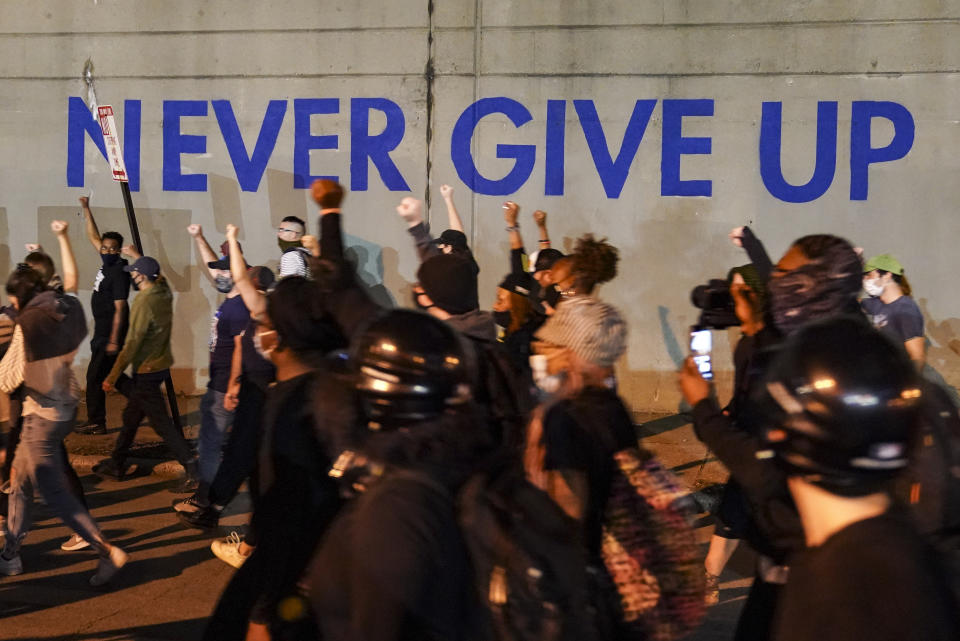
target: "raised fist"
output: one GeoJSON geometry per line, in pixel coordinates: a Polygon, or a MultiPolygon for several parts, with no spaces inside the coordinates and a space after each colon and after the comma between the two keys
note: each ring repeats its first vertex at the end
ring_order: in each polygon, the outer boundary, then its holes
{"type": "Polygon", "coordinates": [[[311,184],[312,197],[321,209],[334,209],[339,208],[344,196],[344,192],[342,186],[335,181],[327,179],[317,179],[311,184]]]}
{"type": "Polygon", "coordinates": [[[444,184],[440,186],[440,190],[441,194],[444,199],[448,199],[452,198],[454,190],[450,185],[444,184]]]}
{"type": "Polygon", "coordinates": [[[313,256],[319,256],[320,253],[319,248],[319,242],[316,236],[309,234],[305,234],[300,240],[303,247],[309,251],[310,251],[313,256]]]}
{"type": "Polygon", "coordinates": [[[729,232],[728,236],[734,245],[738,247],[743,247],[742,241],[744,232],[744,227],[740,226],[733,229],[729,232]]]}
{"type": "Polygon", "coordinates": [[[233,241],[237,239],[238,231],[238,226],[231,224],[227,224],[226,229],[226,237],[228,241],[233,241]]]}
{"type": "Polygon", "coordinates": [[[122,248],[121,253],[128,256],[132,257],[135,259],[139,258],[141,255],[134,244],[128,244],[122,248]]]}
{"type": "Polygon", "coordinates": [[[38,243],[26,243],[25,248],[26,252],[30,253],[37,252],[43,252],[42,246],[38,243]]]}
{"type": "Polygon", "coordinates": [[[519,212],[519,207],[515,202],[507,201],[503,205],[504,215],[504,219],[509,226],[516,226],[519,212]]]}
{"type": "Polygon", "coordinates": [[[60,236],[66,234],[68,227],[68,222],[60,220],[55,220],[51,222],[51,229],[55,235],[60,236]]]}
{"type": "Polygon", "coordinates": [[[422,221],[422,202],[412,197],[405,197],[397,207],[397,212],[406,222],[412,226],[422,221]]]}
{"type": "Polygon", "coordinates": [[[533,220],[537,226],[542,227],[546,225],[547,213],[541,210],[536,210],[533,214],[533,220]]]}
{"type": "Polygon", "coordinates": [[[195,238],[202,235],[202,226],[199,224],[190,224],[187,228],[188,233],[195,238]]]}
{"type": "Polygon", "coordinates": [[[85,209],[89,208],[89,197],[87,196],[79,196],[78,200],[82,208],[85,209]]]}

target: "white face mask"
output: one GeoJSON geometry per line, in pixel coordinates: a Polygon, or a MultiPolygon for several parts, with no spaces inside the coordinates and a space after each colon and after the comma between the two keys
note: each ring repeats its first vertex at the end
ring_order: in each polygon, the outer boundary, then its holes
{"type": "Polygon", "coordinates": [[[864,280],[863,287],[867,294],[872,297],[878,297],[883,293],[885,286],[881,283],[879,278],[870,279],[864,280]]]}
{"type": "Polygon", "coordinates": [[[261,336],[268,334],[275,333],[276,330],[267,330],[265,331],[256,331],[252,337],[252,341],[255,349],[260,356],[266,360],[270,361],[270,356],[276,347],[272,347],[266,350],[262,345],[261,336]]]}

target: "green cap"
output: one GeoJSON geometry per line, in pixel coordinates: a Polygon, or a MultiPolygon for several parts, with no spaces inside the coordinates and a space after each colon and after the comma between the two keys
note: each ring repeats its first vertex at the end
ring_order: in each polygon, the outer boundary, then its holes
{"type": "Polygon", "coordinates": [[[876,270],[886,271],[896,275],[903,275],[904,269],[899,261],[889,254],[880,254],[869,259],[865,264],[863,270],[866,273],[876,270]]]}

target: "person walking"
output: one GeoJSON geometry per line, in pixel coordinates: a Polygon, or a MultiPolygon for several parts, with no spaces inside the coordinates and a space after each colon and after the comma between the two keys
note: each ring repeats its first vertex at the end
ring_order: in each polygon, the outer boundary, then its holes
{"type": "Polygon", "coordinates": [[[166,280],[161,276],[159,263],[153,257],[143,256],[124,269],[130,272],[133,282],[140,290],[131,307],[130,327],[124,347],[103,384],[104,391],[117,390],[129,399],[123,413],[123,425],[110,458],[94,467],[94,472],[121,480],[129,474],[132,468],[125,463],[139,425],[144,416],[148,417],[154,430],[160,435],[186,470],[186,477],[178,492],[194,492],[197,488],[197,464],[191,449],[170,418],[161,390],[173,361],[170,343],[172,323],[172,294],[166,280]],[[133,376],[129,377],[124,372],[132,364],[133,376]]]}

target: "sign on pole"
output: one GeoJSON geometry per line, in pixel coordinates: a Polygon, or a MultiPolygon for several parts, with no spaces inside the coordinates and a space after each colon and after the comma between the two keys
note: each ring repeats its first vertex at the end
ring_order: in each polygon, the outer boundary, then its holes
{"type": "Polygon", "coordinates": [[[97,108],[99,120],[107,151],[107,155],[111,168],[114,181],[127,182],[128,179],[122,155],[120,144],[117,136],[113,110],[111,105],[102,105],[97,108]]]}

